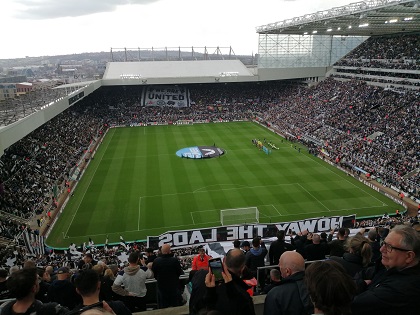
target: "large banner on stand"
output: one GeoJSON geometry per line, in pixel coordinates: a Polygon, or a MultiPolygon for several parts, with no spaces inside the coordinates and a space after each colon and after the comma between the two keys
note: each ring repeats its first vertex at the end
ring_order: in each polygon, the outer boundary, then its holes
{"type": "Polygon", "coordinates": [[[184,87],[180,86],[158,85],[160,86],[148,86],[143,90],[142,99],[141,101],[143,106],[167,106],[181,108],[190,106],[190,98],[188,89],[184,87]]]}

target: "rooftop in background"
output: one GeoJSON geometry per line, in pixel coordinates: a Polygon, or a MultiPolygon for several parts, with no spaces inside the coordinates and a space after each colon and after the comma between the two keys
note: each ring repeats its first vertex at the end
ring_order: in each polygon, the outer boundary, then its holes
{"type": "Polygon", "coordinates": [[[354,3],[344,6],[321,11],[310,14],[260,26],[256,28],[258,34],[263,34],[318,35],[366,36],[383,35],[399,33],[420,32],[420,0],[371,0],[354,3]]]}

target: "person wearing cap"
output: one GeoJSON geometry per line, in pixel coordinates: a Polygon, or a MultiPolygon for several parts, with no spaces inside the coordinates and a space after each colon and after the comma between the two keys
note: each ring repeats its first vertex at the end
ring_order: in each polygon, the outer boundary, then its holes
{"type": "Polygon", "coordinates": [[[206,254],[204,248],[199,248],[198,252],[200,253],[193,258],[192,265],[192,270],[206,269],[206,271],[209,267],[209,259],[213,258],[212,257],[206,254]]]}
{"type": "Polygon", "coordinates": [[[71,309],[73,309],[76,305],[81,303],[81,297],[77,293],[74,285],[70,280],[70,272],[69,268],[65,267],[60,267],[57,272],[57,279],[51,283],[48,292],[48,297],[50,301],[56,302],[71,309]]]}
{"type": "Polygon", "coordinates": [[[243,241],[241,245],[241,247],[245,254],[250,250],[250,242],[248,241],[243,241]]]}

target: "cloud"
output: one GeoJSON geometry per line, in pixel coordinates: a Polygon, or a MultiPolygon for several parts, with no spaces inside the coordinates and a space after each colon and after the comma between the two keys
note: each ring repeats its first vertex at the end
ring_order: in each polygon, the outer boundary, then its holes
{"type": "Polygon", "coordinates": [[[16,0],[23,8],[16,13],[16,18],[23,19],[39,20],[46,19],[52,19],[64,17],[74,17],[87,15],[104,12],[111,12],[115,10],[117,6],[130,5],[144,5],[160,1],[161,0],[16,0]]]}

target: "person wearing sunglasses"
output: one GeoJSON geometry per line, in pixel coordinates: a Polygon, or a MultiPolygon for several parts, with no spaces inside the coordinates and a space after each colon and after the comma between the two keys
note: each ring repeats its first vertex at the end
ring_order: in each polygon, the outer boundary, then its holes
{"type": "Polygon", "coordinates": [[[353,314],[401,314],[410,315],[419,314],[418,298],[420,297],[420,235],[411,226],[405,225],[398,225],[392,229],[383,242],[381,246],[380,251],[382,256],[381,263],[384,268],[377,268],[370,279],[364,278],[364,291],[357,295],[353,301],[352,306],[353,314]]]}

